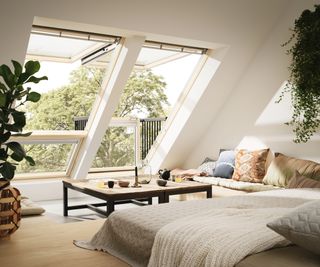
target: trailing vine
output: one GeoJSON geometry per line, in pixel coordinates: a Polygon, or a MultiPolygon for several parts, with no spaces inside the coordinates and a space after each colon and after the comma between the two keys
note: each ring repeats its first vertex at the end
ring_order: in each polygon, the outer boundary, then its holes
{"type": "Polygon", "coordinates": [[[320,123],[320,5],[315,5],[315,11],[304,10],[299,18],[295,20],[292,36],[283,46],[294,44],[287,50],[287,54],[291,56],[292,60],[289,67],[290,75],[288,83],[279,100],[281,100],[285,92],[290,92],[292,101],[293,113],[291,121],[285,124],[292,126],[295,134],[294,142],[299,143],[306,142],[318,131],[320,123]]]}

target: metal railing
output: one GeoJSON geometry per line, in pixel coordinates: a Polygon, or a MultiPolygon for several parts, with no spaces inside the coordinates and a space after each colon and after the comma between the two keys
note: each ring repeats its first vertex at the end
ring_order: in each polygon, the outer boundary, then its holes
{"type": "MultiPolygon", "coordinates": [[[[161,130],[167,118],[163,118],[150,118],[140,119],[140,147],[141,159],[144,159],[147,155],[157,137],[161,130]]],[[[75,117],[74,120],[74,126],[75,130],[84,130],[87,122],[88,121],[88,117],[75,117]]]]}

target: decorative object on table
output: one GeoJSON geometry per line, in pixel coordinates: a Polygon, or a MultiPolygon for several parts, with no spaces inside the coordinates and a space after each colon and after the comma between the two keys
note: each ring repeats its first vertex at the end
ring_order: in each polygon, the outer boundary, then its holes
{"type": "Polygon", "coordinates": [[[142,187],[139,185],[138,178],[138,168],[139,167],[135,166],[135,174],[134,185],[133,183],[132,187],[142,187]]]}
{"type": "Polygon", "coordinates": [[[20,205],[21,196],[19,190],[10,186],[10,181],[14,176],[17,163],[24,159],[32,166],[36,165],[34,161],[31,157],[27,155],[21,144],[15,141],[10,141],[10,137],[23,137],[28,136],[32,133],[21,133],[26,123],[26,119],[25,112],[19,111],[18,108],[28,102],[38,102],[41,97],[39,93],[31,91],[31,87],[23,88],[26,83],[37,83],[43,80],[47,80],[46,76],[38,78],[33,75],[39,71],[41,64],[37,61],[28,61],[24,66],[24,70],[21,64],[16,61],[12,60],[14,70],[12,71],[8,66],[4,64],[0,66],[0,75],[4,83],[0,82],[0,176],[0,238],[4,238],[8,236],[18,229],[20,222],[21,203],[20,205]]]}
{"type": "Polygon", "coordinates": [[[161,179],[168,180],[169,180],[170,176],[170,172],[172,171],[165,169],[160,169],[158,172],[159,175],[161,179]]]}
{"type": "Polygon", "coordinates": [[[130,183],[131,182],[127,181],[119,180],[118,183],[119,186],[122,187],[128,187],[130,183]]]}
{"type": "Polygon", "coordinates": [[[110,180],[108,181],[107,182],[108,188],[113,188],[114,186],[114,181],[110,180]]]}
{"type": "Polygon", "coordinates": [[[167,182],[167,180],[159,179],[156,180],[156,181],[159,186],[166,186],[167,182]]]}
{"type": "Polygon", "coordinates": [[[147,160],[142,160],[141,163],[140,170],[141,168],[141,173],[143,173],[138,176],[138,180],[139,184],[146,184],[150,183],[150,182],[152,178],[152,171],[151,167],[148,162],[147,160]]]}
{"type": "Polygon", "coordinates": [[[293,114],[290,122],[285,124],[292,126],[295,137],[293,141],[297,143],[306,142],[319,130],[320,122],[320,70],[319,66],[320,50],[320,5],[315,5],[315,11],[304,10],[298,19],[295,20],[294,26],[290,39],[281,46],[286,46],[290,44],[290,48],[287,50],[287,54],[291,56],[292,59],[289,67],[290,75],[286,86],[277,102],[281,101],[285,93],[290,92],[293,110],[293,114]]]}

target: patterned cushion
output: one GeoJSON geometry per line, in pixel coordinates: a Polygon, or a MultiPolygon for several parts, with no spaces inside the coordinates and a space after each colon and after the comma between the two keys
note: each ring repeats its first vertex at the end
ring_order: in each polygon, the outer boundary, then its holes
{"type": "Polygon", "coordinates": [[[263,180],[263,183],[283,187],[285,187],[293,176],[296,170],[302,175],[315,180],[320,180],[320,164],[309,160],[298,159],[293,157],[290,157],[280,153],[275,153],[275,157],[271,163],[263,180]]]}
{"type": "Polygon", "coordinates": [[[259,182],[261,183],[265,175],[265,170],[266,160],[270,149],[261,149],[263,150],[252,151],[240,150],[236,153],[235,164],[235,169],[232,178],[234,180],[248,182],[259,182]]]}
{"type": "Polygon", "coordinates": [[[205,158],[205,159],[201,165],[197,168],[199,171],[207,173],[209,176],[213,176],[213,172],[215,168],[216,164],[216,161],[213,160],[209,158],[205,158]]]}
{"type": "Polygon", "coordinates": [[[301,175],[298,171],[296,171],[293,177],[290,179],[286,188],[320,188],[320,181],[315,180],[301,175]]]}
{"type": "Polygon", "coordinates": [[[227,178],[231,178],[234,170],[234,168],[235,154],[233,150],[228,150],[230,151],[222,151],[219,156],[218,161],[217,159],[215,170],[214,168],[213,176],[216,177],[227,178]]]}
{"type": "Polygon", "coordinates": [[[274,221],[267,224],[267,226],[273,230],[286,238],[292,242],[308,250],[320,255],[320,200],[315,200],[299,206],[289,213],[279,218],[274,221]]]}

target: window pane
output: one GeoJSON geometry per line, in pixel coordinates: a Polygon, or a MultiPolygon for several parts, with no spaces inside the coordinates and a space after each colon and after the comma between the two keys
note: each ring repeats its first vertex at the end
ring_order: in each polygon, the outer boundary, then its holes
{"type": "Polygon", "coordinates": [[[106,45],[106,43],[50,36],[31,34],[27,52],[27,59],[40,60],[41,66],[39,76],[48,75],[48,81],[43,81],[38,84],[32,86],[33,90],[39,92],[42,96],[39,102],[35,103],[29,102],[20,108],[26,112],[27,118],[26,130],[74,130],[74,118],[81,116],[89,116],[97,95],[101,88],[101,83],[114,52],[108,52],[107,60],[98,63],[95,59],[85,65],[81,65],[81,59],[97,51],[106,45]]]}
{"type": "Polygon", "coordinates": [[[120,166],[135,166],[135,131],[134,127],[110,127],[106,132],[106,134],[104,135],[102,143],[96,155],[95,159],[91,168],[121,167],[120,166]]]}
{"type": "Polygon", "coordinates": [[[27,144],[23,145],[27,155],[33,157],[36,164],[35,166],[30,166],[26,161],[22,161],[17,167],[17,173],[24,173],[47,172],[65,172],[66,170],[70,155],[72,152],[75,144],[27,144]]]}

